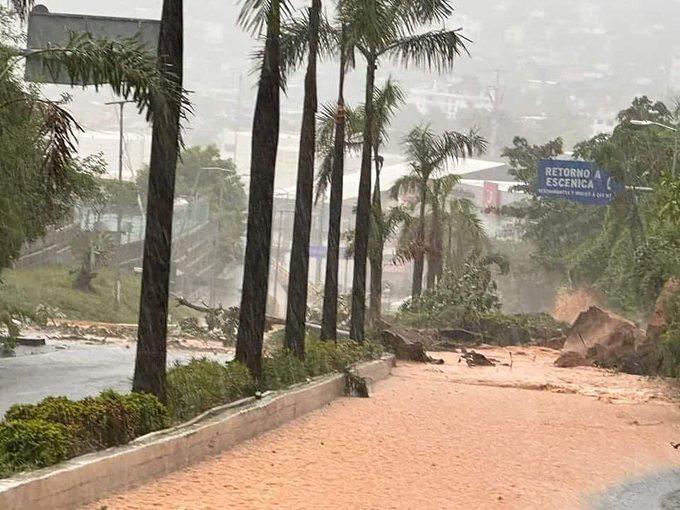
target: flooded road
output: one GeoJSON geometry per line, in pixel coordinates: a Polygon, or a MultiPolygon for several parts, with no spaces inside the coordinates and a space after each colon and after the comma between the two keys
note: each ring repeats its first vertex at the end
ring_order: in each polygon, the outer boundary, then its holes
{"type": "MultiPolygon", "coordinates": [[[[591,508],[597,498],[623,482],[680,466],[680,453],[668,444],[680,439],[680,416],[674,387],[664,382],[586,368],[560,369],[550,366],[557,353],[534,348],[514,349],[512,366],[468,368],[454,353],[433,353],[447,362],[440,366],[400,363],[391,378],[378,384],[371,399],[345,398],[199,464],[123,494],[114,495],[92,505],[90,509],[133,510],[157,508],[199,510],[223,508],[264,509],[416,509],[562,509],[591,508]]],[[[510,361],[509,350],[499,349],[483,352],[502,361],[510,361]]]]}

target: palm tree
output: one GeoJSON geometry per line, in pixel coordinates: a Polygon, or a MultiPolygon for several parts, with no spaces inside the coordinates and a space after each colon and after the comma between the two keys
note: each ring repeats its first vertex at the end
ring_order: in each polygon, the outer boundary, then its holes
{"type": "Polygon", "coordinates": [[[481,253],[487,244],[488,240],[485,229],[477,213],[473,202],[465,198],[454,198],[449,201],[445,227],[446,244],[445,251],[445,264],[448,270],[459,273],[465,262],[473,252],[481,253]]]}
{"type": "MultiPolygon", "coordinates": [[[[151,157],[149,175],[146,224],[137,348],[132,391],[152,393],[165,403],[165,382],[167,339],[167,319],[171,255],[173,207],[174,201],[175,175],[179,145],[181,105],[176,102],[169,106],[166,119],[155,119],[153,124],[151,157]]],[[[163,0],[158,55],[159,68],[170,77],[177,90],[182,90],[183,68],[183,0],[163,0]]]]}
{"type": "Polygon", "coordinates": [[[396,259],[402,261],[414,260],[414,254],[421,250],[427,254],[428,269],[427,278],[428,289],[434,288],[439,282],[445,270],[456,275],[461,275],[466,263],[470,258],[486,252],[488,241],[484,227],[475,209],[474,203],[465,198],[450,198],[448,194],[460,177],[456,175],[448,175],[438,179],[432,179],[428,188],[428,202],[430,206],[425,218],[425,240],[422,246],[418,246],[418,222],[404,221],[400,234],[396,259]]]}
{"type": "MultiPolygon", "coordinates": [[[[371,209],[372,213],[370,238],[381,236],[382,227],[374,228],[382,217],[380,187],[380,174],[384,159],[381,154],[381,148],[389,139],[389,125],[396,111],[405,101],[405,94],[396,81],[390,77],[382,87],[374,89],[374,106],[375,116],[372,151],[376,177],[371,209]]],[[[321,144],[322,161],[317,178],[317,197],[326,191],[328,183],[331,179],[335,154],[335,145],[331,148],[329,144],[342,139],[337,137],[331,139],[330,134],[338,124],[335,110],[327,107],[322,113],[319,123],[320,139],[326,142],[321,144]]],[[[362,132],[365,116],[365,105],[360,105],[357,109],[345,108],[343,101],[343,138],[345,138],[344,150],[358,151],[362,145],[362,132]]],[[[380,246],[379,250],[369,249],[369,259],[371,263],[371,321],[380,316],[380,305],[382,282],[382,240],[377,239],[373,246],[380,246]]],[[[335,293],[325,291],[324,304],[328,314],[327,333],[322,338],[335,338],[335,327],[331,317],[332,309],[337,309],[337,260],[330,261],[326,264],[335,263],[335,269],[331,269],[335,293]],[[326,293],[330,296],[326,305],[326,293]]],[[[340,215],[336,219],[338,242],[340,233],[340,215]]],[[[328,278],[324,287],[328,289],[328,278]]],[[[329,229],[329,248],[331,234],[329,229]]],[[[327,279],[329,271],[327,264],[327,279]]]]}
{"type": "Polygon", "coordinates": [[[446,202],[456,184],[460,182],[460,177],[455,174],[449,174],[430,181],[429,192],[430,214],[427,223],[427,271],[426,280],[428,289],[433,288],[443,272],[444,264],[444,226],[448,219],[446,208],[446,202]]]}
{"type": "Polygon", "coordinates": [[[287,310],[285,333],[285,346],[300,358],[304,357],[305,324],[307,307],[309,252],[314,180],[315,138],[315,117],[317,109],[317,93],[316,70],[321,0],[312,0],[312,6],[309,12],[308,66],[305,78],[305,91],[299,151],[295,214],[289,276],[287,310]]]}
{"type": "Polygon", "coordinates": [[[251,159],[251,177],[250,181],[246,249],[244,263],[244,272],[235,359],[246,364],[256,381],[261,379],[262,346],[266,320],[267,287],[269,274],[274,182],[280,118],[280,92],[281,78],[279,42],[281,15],[281,0],[271,0],[263,6],[261,0],[247,0],[240,17],[241,22],[257,31],[262,30],[262,26],[266,21],[266,35],[252,130],[251,159]]]}
{"type": "Polygon", "coordinates": [[[412,292],[413,297],[420,295],[422,288],[426,235],[426,212],[430,190],[430,178],[444,170],[449,162],[453,162],[471,155],[484,153],[486,141],[473,130],[467,135],[452,131],[447,131],[438,136],[429,126],[417,126],[404,138],[405,154],[411,167],[411,174],[398,179],[393,186],[391,191],[393,198],[397,199],[403,192],[416,193],[418,197],[419,211],[415,241],[412,245],[411,255],[414,261],[412,292]]]}
{"type": "Polygon", "coordinates": [[[371,271],[369,313],[369,323],[376,324],[381,317],[382,295],[383,254],[385,240],[383,236],[386,226],[384,222],[387,218],[383,216],[381,198],[380,175],[384,161],[383,157],[380,153],[381,148],[389,139],[388,127],[398,107],[405,103],[405,95],[399,85],[390,76],[384,86],[375,90],[373,103],[374,107],[374,131],[371,138],[373,143],[372,151],[376,178],[373,192],[371,212],[371,230],[369,234],[369,245],[368,256],[371,271]]]}
{"type": "Polygon", "coordinates": [[[344,98],[344,85],[347,66],[346,27],[341,18],[341,25],[339,45],[340,60],[338,94],[336,109],[332,118],[334,128],[332,137],[333,145],[331,151],[327,151],[325,159],[328,169],[329,161],[332,168],[330,179],[329,219],[326,268],[324,286],[324,293],[320,339],[325,340],[337,340],[338,276],[343,190],[344,159],[346,130],[345,126],[346,114],[344,98]]]}
{"type": "Polygon", "coordinates": [[[413,64],[442,71],[451,67],[456,57],[467,51],[465,47],[466,39],[456,30],[443,29],[417,34],[418,28],[435,23],[443,23],[453,11],[449,0],[435,0],[424,3],[418,0],[376,0],[369,2],[362,0],[344,0],[343,10],[348,22],[348,40],[364,56],[367,66],[365,89],[365,121],[363,133],[363,144],[356,224],[356,243],[354,269],[350,336],[355,340],[364,341],[364,330],[366,275],[366,264],[370,224],[371,194],[371,167],[374,127],[374,113],[373,96],[376,68],[381,58],[387,56],[400,61],[406,66],[413,64]]]}

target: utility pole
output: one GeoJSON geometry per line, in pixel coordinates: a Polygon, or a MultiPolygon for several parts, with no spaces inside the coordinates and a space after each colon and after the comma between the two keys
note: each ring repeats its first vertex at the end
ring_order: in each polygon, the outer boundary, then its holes
{"type": "Polygon", "coordinates": [[[237,103],[235,123],[234,136],[234,151],[233,160],[236,164],[238,155],[238,145],[240,124],[241,106],[242,87],[243,75],[239,74],[238,82],[237,103]]]}
{"type": "MultiPolygon", "coordinates": [[[[278,285],[279,267],[281,263],[280,260],[281,240],[282,236],[284,210],[281,209],[277,212],[279,216],[277,239],[275,271],[274,272],[273,293],[274,303],[278,309],[278,285]]],[[[276,313],[276,310],[273,312],[276,313]]]]}
{"type": "Polygon", "coordinates": [[[499,143],[500,118],[500,114],[504,97],[503,89],[501,81],[501,74],[504,70],[498,69],[494,70],[495,76],[495,84],[489,87],[488,88],[488,96],[490,100],[492,109],[492,125],[490,141],[489,145],[492,151],[496,151],[499,143]]]}
{"type": "MultiPolygon", "coordinates": [[[[136,101],[126,100],[121,100],[119,101],[113,101],[104,103],[107,105],[119,105],[120,110],[119,115],[119,156],[118,179],[119,183],[122,183],[123,179],[123,161],[124,139],[124,106],[128,103],[133,103],[136,101]]],[[[120,265],[119,262],[116,266],[116,278],[114,292],[114,298],[116,306],[120,306],[122,287],[120,265]]],[[[120,204],[117,205],[117,228],[116,232],[119,244],[119,246],[122,245],[122,217],[120,204]]]]}
{"type": "MultiPolygon", "coordinates": [[[[316,243],[320,251],[323,243],[324,226],[326,222],[326,218],[325,211],[326,213],[325,200],[325,193],[321,196],[320,208],[320,212],[317,218],[317,228],[316,243]]],[[[322,257],[320,252],[319,255],[316,259],[315,264],[315,285],[319,285],[321,281],[322,260],[326,257],[322,257]]]]}
{"type": "MultiPolygon", "coordinates": [[[[348,271],[349,258],[347,254],[347,246],[345,246],[344,251],[344,268],[343,283],[344,293],[348,293],[349,289],[348,288],[348,277],[349,269],[348,271]]],[[[351,228],[351,220],[347,220],[345,224],[345,232],[348,232],[351,228]]]]}

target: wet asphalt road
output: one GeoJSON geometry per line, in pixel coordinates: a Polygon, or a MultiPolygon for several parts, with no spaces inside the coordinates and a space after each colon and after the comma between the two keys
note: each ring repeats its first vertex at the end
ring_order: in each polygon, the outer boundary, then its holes
{"type": "Polygon", "coordinates": [[[619,485],[594,498],[590,504],[584,506],[593,510],[680,510],[680,470],[674,469],[669,469],[619,485]]]}
{"type": "MultiPolygon", "coordinates": [[[[49,395],[64,395],[73,399],[94,395],[105,389],[111,388],[121,391],[130,391],[134,367],[135,349],[119,345],[91,345],[80,343],[59,341],[55,342],[50,341],[47,346],[38,348],[18,347],[16,357],[0,358],[0,417],[14,403],[34,403],[49,395]]],[[[185,362],[194,357],[205,357],[225,362],[227,355],[199,352],[172,350],[168,354],[168,366],[172,365],[175,361],[185,362]]]]}

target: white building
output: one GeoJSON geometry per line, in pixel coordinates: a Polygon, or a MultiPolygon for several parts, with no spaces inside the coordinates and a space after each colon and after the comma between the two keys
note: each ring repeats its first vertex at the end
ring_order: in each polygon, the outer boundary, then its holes
{"type": "Polygon", "coordinates": [[[436,81],[428,88],[413,88],[409,90],[407,98],[408,103],[413,104],[421,114],[426,115],[430,113],[431,109],[439,109],[443,111],[447,119],[455,119],[461,111],[476,110],[481,110],[491,112],[493,108],[491,97],[486,94],[470,94],[454,92],[455,84],[449,82],[442,84],[436,81]]]}

